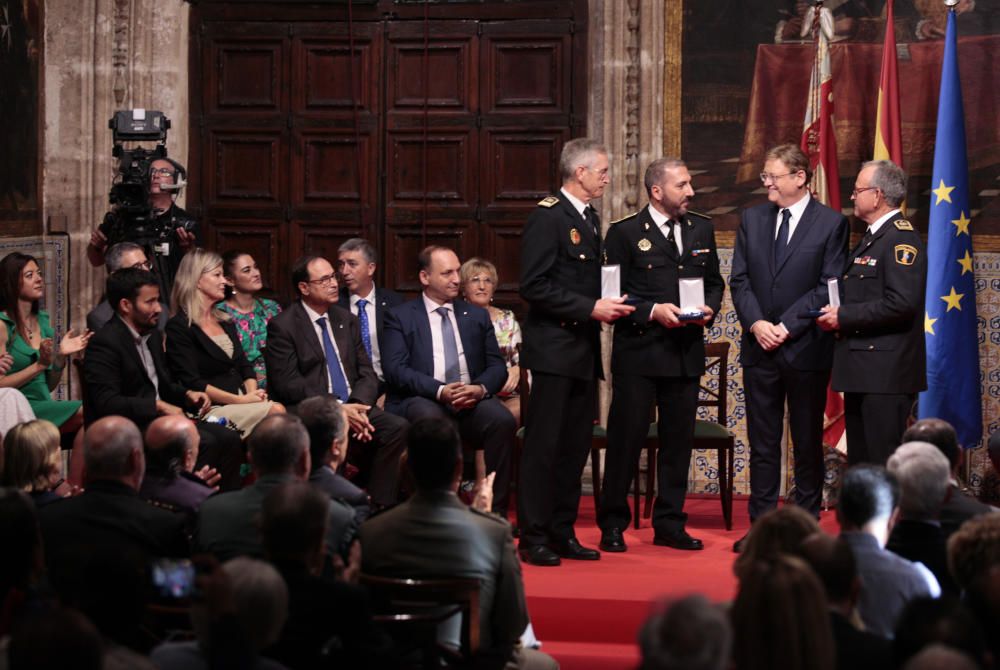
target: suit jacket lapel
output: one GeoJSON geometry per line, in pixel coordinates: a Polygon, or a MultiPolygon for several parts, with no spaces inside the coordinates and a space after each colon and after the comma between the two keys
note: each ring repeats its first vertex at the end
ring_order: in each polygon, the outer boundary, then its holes
{"type": "Polygon", "coordinates": [[[433,344],[430,319],[426,309],[422,294],[412,302],[414,313],[415,334],[416,340],[413,344],[414,350],[411,354],[411,366],[415,361],[415,354],[419,353],[419,357],[425,361],[429,366],[428,374],[433,375],[434,365],[433,344]]]}
{"type": "Polygon", "coordinates": [[[327,316],[341,361],[346,373],[350,368],[348,363],[354,360],[354,344],[350,335],[349,330],[346,326],[344,317],[331,307],[327,312],[327,316]]]}
{"type": "Polygon", "coordinates": [[[298,323],[296,331],[301,333],[301,337],[305,339],[307,343],[321,359],[325,360],[325,353],[322,348],[316,335],[315,326],[311,321],[303,306],[300,301],[296,301],[290,308],[293,312],[294,317],[298,323]]]}
{"type": "MultiPolygon", "coordinates": [[[[775,276],[779,273],[784,265],[793,254],[802,241],[810,232],[816,213],[816,208],[818,204],[812,197],[810,200],[800,219],[796,225],[794,233],[788,243],[785,252],[781,266],[775,268],[775,276]]],[[[772,244],[772,258],[774,244],[772,244]]],[[[775,224],[777,215],[775,211],[775,224]]]]}
{"type": "Polygon", "coordinates": [[[469,304],[461,300],[455,300],[453,303],[455,311],[455,315],[461,340],[461,346],[466,358],[467,366],[469,362],[469,355],[470,345],[474,342],[473,323],[469,315],[469,304]]]}
{"type": "MultiPolygon", "coordinates": [[[[122,346],[126,353],[126,355],[139,370],[145,379],[152,385],[152,381],[148,375],[145,366],[140,357],[134,340],[131,332],[124,322],[115,314],[112,318],[113,326],[122,342],[122,346]]],[[[152,342],[156,334],[148,340],[151,344],[150,349],[152,353],[152,342]]],[[[157,359],[154,353],[153,355],[154,367],[156,367],[157,359]]],[[[160,375],[160,371],[157,367],[157,374],[160,375]]]]}

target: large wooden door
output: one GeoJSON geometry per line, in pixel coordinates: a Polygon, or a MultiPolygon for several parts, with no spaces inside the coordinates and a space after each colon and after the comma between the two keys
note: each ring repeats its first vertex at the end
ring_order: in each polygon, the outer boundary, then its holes
{"type": "Polygon", "coordinates": [[[271,21],[266,6],[255,6],[249,18],[233,10],[231,2],[195,5],[192,56],[192,163],[189,207],[202,220],[208,246],[219,251],[243,248],[256,257],[270,286],[289,296],[288,267],[302,253],[319,253],[333,260],[342,240],[363,235],[380,250],[380,283],[413,294],[418,288],[415,266],[417,252],[428,243],[451,245],[463,260],[477,254],[496,262],[501,276],[498,302],[516,305],[520,229],[534,203],[555,189],[558,157],[562,144],[583,127],[584,32],[572,16],[578,1],[542,3],[553,18],[538,19],[539,6],[506,2],[496,18],[482,5],[455,7],[432,18],[390,16],[347,22],[335,15],[326,19],[314,9],[300,17],[286,5],[271,21]]]}

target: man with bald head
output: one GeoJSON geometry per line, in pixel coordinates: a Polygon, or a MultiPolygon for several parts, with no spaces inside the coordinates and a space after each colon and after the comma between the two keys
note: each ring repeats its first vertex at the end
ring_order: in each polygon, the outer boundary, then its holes
{"type": "Polygon", "coordinates": [[[145,449],[146,465],[145,476],[139,491],[140,497],[155,506],[184,515],[192,528],[194,516],[203,501],[216,491],[202,477],[218,480],[218,475],[210,468],[204,467],[196,474],[193,469],[198,458],[200,437],[193,421],[182,416],[173,415],[156,418],[145,431],[145,449]]]}
{"type": "Polygon", "coordinates": [[[87,429],[84,441],[84,493],[57,501],[39,511],[39,521],[45,545],[50,577],[57,589],[79,578],[77,570],[101,556],[114,555],[122,557],[137,566],[145,566],[150,559],[158,557],[180,557],[188,555],[189,548],[181,517],[146,504],[138,496],[146,465],[141,434],[133,422],[121,416],[108,416],[96,421],[87,429]]]}

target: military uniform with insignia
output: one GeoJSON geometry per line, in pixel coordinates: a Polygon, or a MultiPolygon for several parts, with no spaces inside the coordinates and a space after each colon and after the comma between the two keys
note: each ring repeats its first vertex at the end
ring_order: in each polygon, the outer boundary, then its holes
{"type": "MultiPolygon", "coordinates": [[[[683,531],[686,515],[682,512],[694,431],[699,379],[705,370],[704,326],[692,324],[668,329],[650,317],[656,303],[671,303],[680,307],[679,280],[683,278],[703,278],[706,304],[717,314],[721,306],[725,284],[720,272],[713,226],[707,216],[689,212],[680,219],[681,249],[656,226],[648,207],[612,225],[605,242],[607,263],[620,266],[622,292],[635,302],[636,311],[615,323],[611,365],[614,393],[608,421],[608,447],[599,523],[603,531],[626,528],[631,518],[627,497],[639,451],[645,442],[651,409],[655,401],[659,412],[658,487],[652,522],[658,536],[683,531]]],[[[668,230],[675,231],[672,220],[667,222],[668,230]]]]}
{"type": "Polygon", "coordinates": [[[841,306],[838,311],[839,330],[836,341],[832,381],[833,390],[845,392],[845,413],[849,462],[884,464],[899,443],[918,391],[926,390],[926,369],[924,323],[927,259],[924,245],[911,224],[897,210],[874,233],[866,234],[848,256],[848,265],[840,279],[841,306]]]}

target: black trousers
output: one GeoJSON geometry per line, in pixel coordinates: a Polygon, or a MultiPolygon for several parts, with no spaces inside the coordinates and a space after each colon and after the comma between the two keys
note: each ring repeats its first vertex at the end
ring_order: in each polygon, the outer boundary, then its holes
{"type": "Polygon", "coordinates": [[[746,397],[748,435],[750,447],[750,473],[751,495],[748,508],[751,522],[776,507],[780,487],[783,425],[787,398],[790,433],[793,444],[795,491],[794,503],[818,518],[821,506],[824,469],[822,440],[824,412],[830,371],[796,370],[781,355],[766,355],[756,365],[744,367],[744,385],[746,397]]]}
{"type": "Polygon", "coordinates": [[[440,403],[423,397],[412,397],[401,406],[406,418],[411,423],[423,418],[447,419],[455,422],[462,441],[484,450],[486,472],[496,472],[493,487],[493,511],[504,516],[507,512],[511,462],[516,422],[512,414],[498,398],[488,398],[481,401],[472,408],[455,413],[440,403]]]}
{"type": "Polygon", "coordinates": [[[221,476],[219,484],[220,491],[228,491],[237,490],[242,487],[241,467],[245,459],[245,455],[242,440],[238,432],[220,425],[197,421],[195,425],[200,438],[199,453],[195,466],[196,470],[206,465],[215,468],[221,476]]]}
{"type": "Polygon", "coordinates": [[[632,518],[628,502],[629,487],[634,477],[639,455],[646,440],[652,405],[656,403],[658,414],[657,496],[655,501],[652,522],[656,533],[676,532],[684,528],[687,516],[683,511],[696,416],[699,379],[686,377],[650,377],[618,373],[614,375],[612,401],[608,422],[608,443],[598,522],[603,531],[612,528],[626,529],[632,518]]]}
{"type": "Polygon", "coordinates": [[[518,492],[518,518],[521,544],[525,547],[565,541],[575,537],[574,526],[577,517],[581,490],[581,475],[591,448],[597,384],[594,379],[580,379],[533,371],[529,410],[526,418],[524,447],[521,459],[518,492]]]}
{"type": "Polygon", "coordinates": [[[899,445],[915,400],[915,394],[871,394],[846,392],[845,397],[845,423],[847,440],[848,465],[867,463],[885,465],[889,457],[899,445]]]}
{"type": "Polygon", "coordinates": [[[406,433],[409,425],[406,419],[384,411],[376,406],[372,406],[368,413],[369,420],[374,429],[371,441],[365,443],[351,436],[348,446],[348,458],[351,463],[359,466],[359,480],[357,484],[368,491],[373,503],[378,506],[391,506],[398,501],[401,458],[406,450],[406,433]]]}

